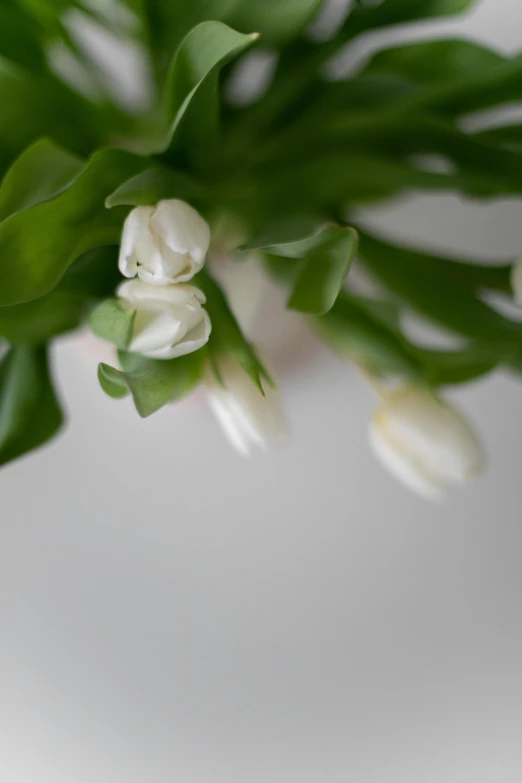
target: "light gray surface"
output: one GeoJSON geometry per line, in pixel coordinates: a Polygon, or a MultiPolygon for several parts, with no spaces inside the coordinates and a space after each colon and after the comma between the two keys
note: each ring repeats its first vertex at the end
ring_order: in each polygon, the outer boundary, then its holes
{"type": "MultiPolygon", "coordinates": [[[[269,456],[243,461],[233,453],[204,408],[172,408],[142,422],[127,403],[114,403],[98,391],[94,368],[68,339],[56,351],[58,375],[71,416],[70,428],[56,444],[0,473],[2,520],[0,547],[0,779],[6,783],[336,783],[516,783],[522,779],[522,513],[522,396],[518,385],[502,376],[454,395],[483,433],[490,457],[490,470],[479,483],[453,496],[446,506],[431,506],[402,490],[371,458],[365,437],[374,402],[357,377],[325,353],[317,353],[283,381],[293,432],[292,442],[269,456]]],[[[522,203],[513,201],[486,209],[438,197],[380,210],[367,219],[396,234],[499,257],[522,250],[522,203]]],[[[521,44],[519,0],[485,0],[463,29],[513,48],[521,44]]]]}

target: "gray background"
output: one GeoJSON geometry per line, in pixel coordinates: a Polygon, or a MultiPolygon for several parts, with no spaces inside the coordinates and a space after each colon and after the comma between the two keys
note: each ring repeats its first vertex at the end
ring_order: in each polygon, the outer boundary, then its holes
{"type": "MultiPolygon", "coordinates": [[[[6,783],[294,783],[464,783],[518,783],[522,778],[522,484],[522,397],[516,380],[500,375],[453,395],[483,433],[491,464],[484,479],[437,507],[403,491],[374,461],[367,447],[367,425],[375,402],[351,370],[297,334],[292,368],[276,357],[293,432],[291,441],[268,456],[242,460],[230,449],[206,409],[195,404],[166,410],[141,422],[129,404],[112,402],[98,390],[94,363],[76,339],[67,338],[55,349],[56,371],[71,416],[68,430],[53,446],[1,472],[0,609],[0,779],[6,783]]],[[[522,204],[514,200],[489,207],[466,204],[454,198],[419,198],[372,212],[367,221],[399,235],[498,258],[522,252],[522,204]]],[[[423,34],[458,30],[513,52],[522,44],[520,0],[485,0],[465,19],[420,28],[423,34]]]]}

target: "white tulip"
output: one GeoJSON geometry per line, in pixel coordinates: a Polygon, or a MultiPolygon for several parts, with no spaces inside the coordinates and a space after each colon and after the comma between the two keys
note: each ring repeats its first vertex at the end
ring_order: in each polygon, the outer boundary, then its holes
{"type": "Polygon", "coordinates": [[[515,302],[520,306],[522,306],[522,258],[515,262],[512,268],[511,275],[511,284],[514,296],[515,302]]]}
{"type": "Polygon", "coordinates": [[[129,213],[124,224],[119,257],[119,269],[124,276],[132,278],[138,275],[144,282],[160,286],[189,281],[203,266],[210,242],[210,227],[197,211],[184,201],[173,199],[160,201],[156,206],[138,206],[129,213]]]}
{"type": "Polygon", "coordinates": [[[465,419],[450,405],[412,387],[407,386],[390,393],[374,416],[371,427],[370,440],[374,452],[386,468],[409,488],[429,499],[440,500],[450,485],[464,483],[483,469],[485,460],[481,446],[476,435],[465,419]]]}
{"type": "Polygon", "coordinates": [[[234,360],[223,356],[219,362],[218,369],[223,385],[219,381],[212,368],[208,368],[206,382],[209,404],[229,441],[241,455],[249,455],[255,446],[265,448],[287,430],[280,397],[277,391],[271,388],[265,389],[265,397],[261,394],[245,371],[234,360]]]}
{"type": "Polygon", "coordinates": [[[124,305],[137,311],[132,336],[128,350],[158,359],[172,359],[196,351],[208,341],[211,330],[210,318],[203,306],[206,297],[197,287],[185,284],[161,287],[151,286],[139,280],[130,280],[121,284],[116,293],[124,305]]]}

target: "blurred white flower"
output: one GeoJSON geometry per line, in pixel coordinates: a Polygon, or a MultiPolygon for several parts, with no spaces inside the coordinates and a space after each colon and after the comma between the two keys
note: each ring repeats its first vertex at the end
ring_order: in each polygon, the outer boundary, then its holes
{"type": "Polygon", "coordinates": [[[190,353],[199,349],[208,341],[211,330],[211,323],[207,312],[202,306],[205,302],[205,296],[197,287],[185,284],[159,287],[149,285],[139,280],[133,280],[122,283],[116,292],[121,301],[136,310],[133,334],[128,350],[158,359],[170,359],[190,353]]]}
{"type": "Polygon", "coordinates": [[[210,228],[198,212],[185,202],[177,199],[162,200],[155,206],[138,206],[129,213],[124,224],[119,257],[119,269],[124,276],[132,278],[138,275],[144,282],[158,286],[162,286],[189,281],[203,266],[210,242],[210,228]]]}
{"type": "Polygon", "coordinates": [[[232,358],[222,357],[219,362],[218,367],[223,386],[217,377],[212,367],[208,367],[205,381],[207,389],[209,404],[229,441],[240,454],[249,455],[254,447],[260,447],[264,449],[286,432],[287,428],[279,393],[270,387],[265,390],[265,397],[260,393],[244,370],[232,358]]]}
{"type": "Polygon", "coordinates": [[[475,433],[465,419],[450,405],[412,387],[404,386],[387,396],[373,418],[370,433],[370,441],[374,452],[386,468],[409,488],[426,498],[434,500],[441,499],[452,484],[463,484],[483,469],[485,461],[481,445],[475,433]]]}
{"type": "Polygon", "coordinates": [[[522,258],[515,262],[512,268],[511,277],[511,284],[514,296],[515,301],[517,305],[522,306],[522,258]]]}

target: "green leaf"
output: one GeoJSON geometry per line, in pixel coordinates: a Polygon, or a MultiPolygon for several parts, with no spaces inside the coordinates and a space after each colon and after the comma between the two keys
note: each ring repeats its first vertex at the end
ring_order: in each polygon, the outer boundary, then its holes
{"type": "Polygon", "coordinates": [[[119,400],[129,395],[129,388],[125,378],[125,374],[106,364],[100,363],[98,367],[98,378],[100,385],[107,395],[119,400]]]}
{"type": "Polygon", "coordinates": [[[69,267],[55,290],[79,295],[88,300],[104,299],[111,296],[122,279],[118,266],[118,258],[119,248],[114,244],[93,249],[83,254],[69,267]]]}
{"type": "Polygon", "coordinates": [[[329,311],[333,306],[343,286],[357,251],[358,239],[355,230],[338,226],[329,226],[323,232],[321,243],[308,254],[296,281],[288,304],[289,308],[310,314],[322,315],[329,311]]]}
{"type": "Polygon", "coordinates": [[[118,299],[108,299],[94,308],[89,317],[89,323],[92,330],[95,335],[102,339],[110,342],[121,349],[126,349],[129,345],[132,338],[136,311],[123,306],[118,299]]]}
{"type": "Polygon", "coordinates": [[[54,336],[75,329],[81,325],[95,301],[110,296],[121,279],[117,265],[117,247],[103,247],[89,252],[80,257],[68,270],[56,288],[44,296],[30,302],[0,308],[0,335],[13,344],[40,344],[54,336]]]}
{"type": "Polygon", "coordinates": [[[2,155],[0,162],[2,167],[38,136],[50,132],[49,119],[45,112],[45,95],[39,94],[37,86],[29,73],[4,58],[0,57],[0,105],[4,108],[0,114],[0,151],[2,155]]]}
{"type": "Polygon", "coordinates": [[[313,324],[324,340],[343,356],[347,356],[374,376],[408,378],[420,384],[424,382],[421,362],[413,355],[410,345],[400,333],[386,324],[381,318],[375,316],[364,302],[360,302],[359,298],[342,291],[330,312],[323,316],[313,320],[313,324]]]}
{"type": "Polygon", "coordinates": [[[25,344],[39,345],[54,336],[77,328],[85,317],[87,310],[86,300],[82,295],[56,290],[43,297],[28,303],[0,308],[0,335],[14,345],[25,344]]]}
{"type": "Polygon", "coordinates": [[[0,225],[0,306],[16,304],[38,298],[54,288],[72,262],[87,251],[100,246],[119,242],[125,211],[122,207],[109,211],[104,208],[105,198],[124,180],[144,167],[144,159],[121,150],[102,150],[91,157],[71,184],[49,200],[31,206],[6,218],[0,225]]]}
{"type": "Polygon", "coordinates": [[[444,83],[465,77],[476,77],[481,71],[485,72],[505,62],[505,58],[497,52],[471,41],[454,39],[455,40],[441,40],[403,45],[381,51],[374,55],[361,73],[366,74],[384,75],[395,74],[422,85],[444,83]]]}
{"type": "Polygon", "coordinates": [[[491,144],[498,144],[515,151],[519,153],[522,148],[522,125],[518,124],[501,126],[486,129],[474,134],[474,138],[483,142],[491,144]]]}
{"type": "Polygon", "coordinates": [[[460,130],[444,118],[399,113],[393,108],[383,110],[362,112],[337,110],[318,119],[315,110],[310,110],[300,123],[300,138],[295,139],[295,128],[289,128],[274,144],[270,154],[270,169],[284,170],[287,190],[292,186],[303,189],[302,198],[307,193],[304,180],[294,181],[302,175],[303,167],[313,168],[315,187],[313,195],[319,194],[324,179],[325,197],[328,188],[343,176],[341,183],[345,192],[356,198],[358,193],[364,197],[364,189],[372,188],[376,194],[409,187],[457,189],[467,194],[480,197],[522,192],[522,161],[519,154],[506,149],[500,149],[460,130]],[[410,159],[416,153],[441,155],[454,163],[455,173],[435,174],[423,170],[422,163],[410,159]],[[337,174],[330,172],[334,150],[337,157],[337,174]],[[325,148],[330,150],[331,160],[323,158],[325,148]],[[321,169],[313,162],[314,158],[322,160],[321,169]]]}
{"type": "Polygon", "coordinates": [[[220,287],[204,270],[194,278],[194,283],[204,292],[207,301],[205,306],[209,314],[212,325],[212,330],[207,347],[212,359],[217,362],[220,355],[231,356],[244,370],[263,395],[263,380],[271,383],[270,377],[258,358],[253,348],[244,337],[236,320],[220,287]]]}
{"type": "Polygon", "coordinates": [[[311,20],[324,0],[265,0],[261,3],[250,0],[241,0],[227,18],[230,24],[246,31],[256,31],[261,34],[263,41],[268,41],[277,45],[297,37],[311,20]]]}
{"type": "Polygon", "coordinates": [[[424,374],[429,384],[434,387],[449,385],[456,385],[465,383],[483,376],[494,370],[500,363],[499,353],[480,345],[473,345],[464,350],[452,352],[444,351],[435,351],[419,348],[415,348],[415,354],[424,367],[424,374]]]}
{"type": "Polygon", "coordinates": [[[52,386],[49,370],[46,348],[42,346],[38,347],[19,346],[10,348],[0,362],[0,465],[5,464],[40,446],[52,437],[62,426],[63,416],[52,386]]]}
{"type": "MultiPolygon", "coordinates": [[[[116,382],[115,370],[110,376],[113,392],[115,383],[125,381],[132,395],[136,409],[141,417],[148,417],[169,403],[179,400],[192,391],[202,380],[206,350],[201,349],[193,353],[170,360],[156,360],[132,353],[120,351],[119,358],[123,371],[120,378],[116,382]]],[[[107,379],[107,371],[104,371],[104,384],[107,379]]],[[[103,388],[107,390],[100,379],[103,388]]]]}
{"type": "Polygon", "coordinates": [[[407,248],[392,245],[360,231],[360,255],[365,264],[380,282],[403,301],[429,319],[457,333],[488,345],[499,344],[512,348],[522,345],[522,324],[510,321],[489,307],[475,295],[471,289],[451,274],[452,264],[439,263],[436,257],[414,251],[407,248]]]}
{"type": "Polygon", "coordinates": [[[274,168],[265,166],[257,171],[259,186],[258,196],[261,200],[260,209],[269,207],[284,214],[291,207],[293,211],[300,209],[309,212],[328,209],[333,204],[340,208],[353,202],[365,202],[388,197],[407,190],[429,190],[448,191],[456,189],[465,190],[476,190],[483,194],[482,182],[469,176],[465,178],[458,174],[442,174],[423,171],[399,157],[367,152],[341,152],[335,153],[323,153],[318,156],[285,165],[281,160],[274,168]]]}
{"type": "Polygon", "coordinates": [[[286,219],[277,221],[265,227],[261,233],[240,249],[247,250],[261,250],[267,254],[294,259],[300,259],[321,243],[323,227],[319,225],[316,219],[303,216],[292,216],[286,219]]]}
{"type": "Polygon", "coordinates": [[[42,70],[45,66],[42,44],[39,35],[40,31],[32,19],[18,5],[5,0],[0,6],[0,55],[29,69],[36,71],[42,70]]]}
{"type": "Polygon", "coordinates": [[[397,334],[401,334],[400,324],[401,312],[400,308],[397,302],[360,296],[355,297],[352,293],[346,292],[347,297],[351,297],[352,301],[356,300],[358,308],[364,310],[372,320],[376,321],[382,324],[389,330],[397,334]]]}
{"type": "Polygon", "coordinates": [[[2,108],[0,115],[0,172],[28,145],[40,137],[49,136],[67,148],[83,154],[92,149],[107,132],[114,132],[114,118],[103,113],[47,72],[40,74],[31,73],[12,62],[0,57],[0,104],[2,108]]]}
{"type": "Polygon", "coordinates": [[[520,100],[522,96],[522,56],[518,55],[496,66],[466,78],[456,79],[444,84],[438,84],[404,99],[395,109],[405,112],[417,112],[426,111],[455,117],[491,107],[500,106],[506,103],[520,100]]]}
{"type": "Polygon", "coordinates": [[[204,186],[184,173],[163,167],[156,166],[142,172],[123,183],[106,199],[106,206],[110,208],[120,205],[138,206],[143,205],[155,205],[159,200],[177,198],[195,203],[208,198],[208,191],[204,186]]]}
{"type": "Polygon", "coordinates": [[[175,142],[182,145],[187,139],[205,154],[203,148],[215,138],[218,124],[218,95],[217,74],[221,67],[252,45],[258,37],[256,33],[244,35],[219,22],[207,21],[196,26],[190,31],[181,44],[175,56],[170,69],[166,86],[168,129],[166,136],[158,152],[166,150],[175,142]]]}
{"type": "Polygon", "coordinates": [[[375,376],[407,378],[419,385],[435,389],[439,387],[466,383],[492,371],[502,360],[498,349],[480,345],[472,345],[460,351],[441,351],[425,349],[413,344],[401,333],[398,308],[389,302],[364,298],[343,291],[329,315],[314,320],[317,331],[339,354],[347,356],[375,376]]]}
{"type": "Polygon", "coordinates": [[[73,180],[84,164],[79,158],[64,150],[48,139],[40,139],[23,152],[7,172],[0,187],[0,221],[14,213],[32,206],[53,196],[73,180]]]}
{"type": "Polygon", "coordinates": [[[346,24],[346,31],[350,32],[350,24],[357,28],[358,32],[401,23],[461,13],[472,6],[477,0],[421,0],[385,0],[376,7],[365,0],[360,0],[346,24]]]}

